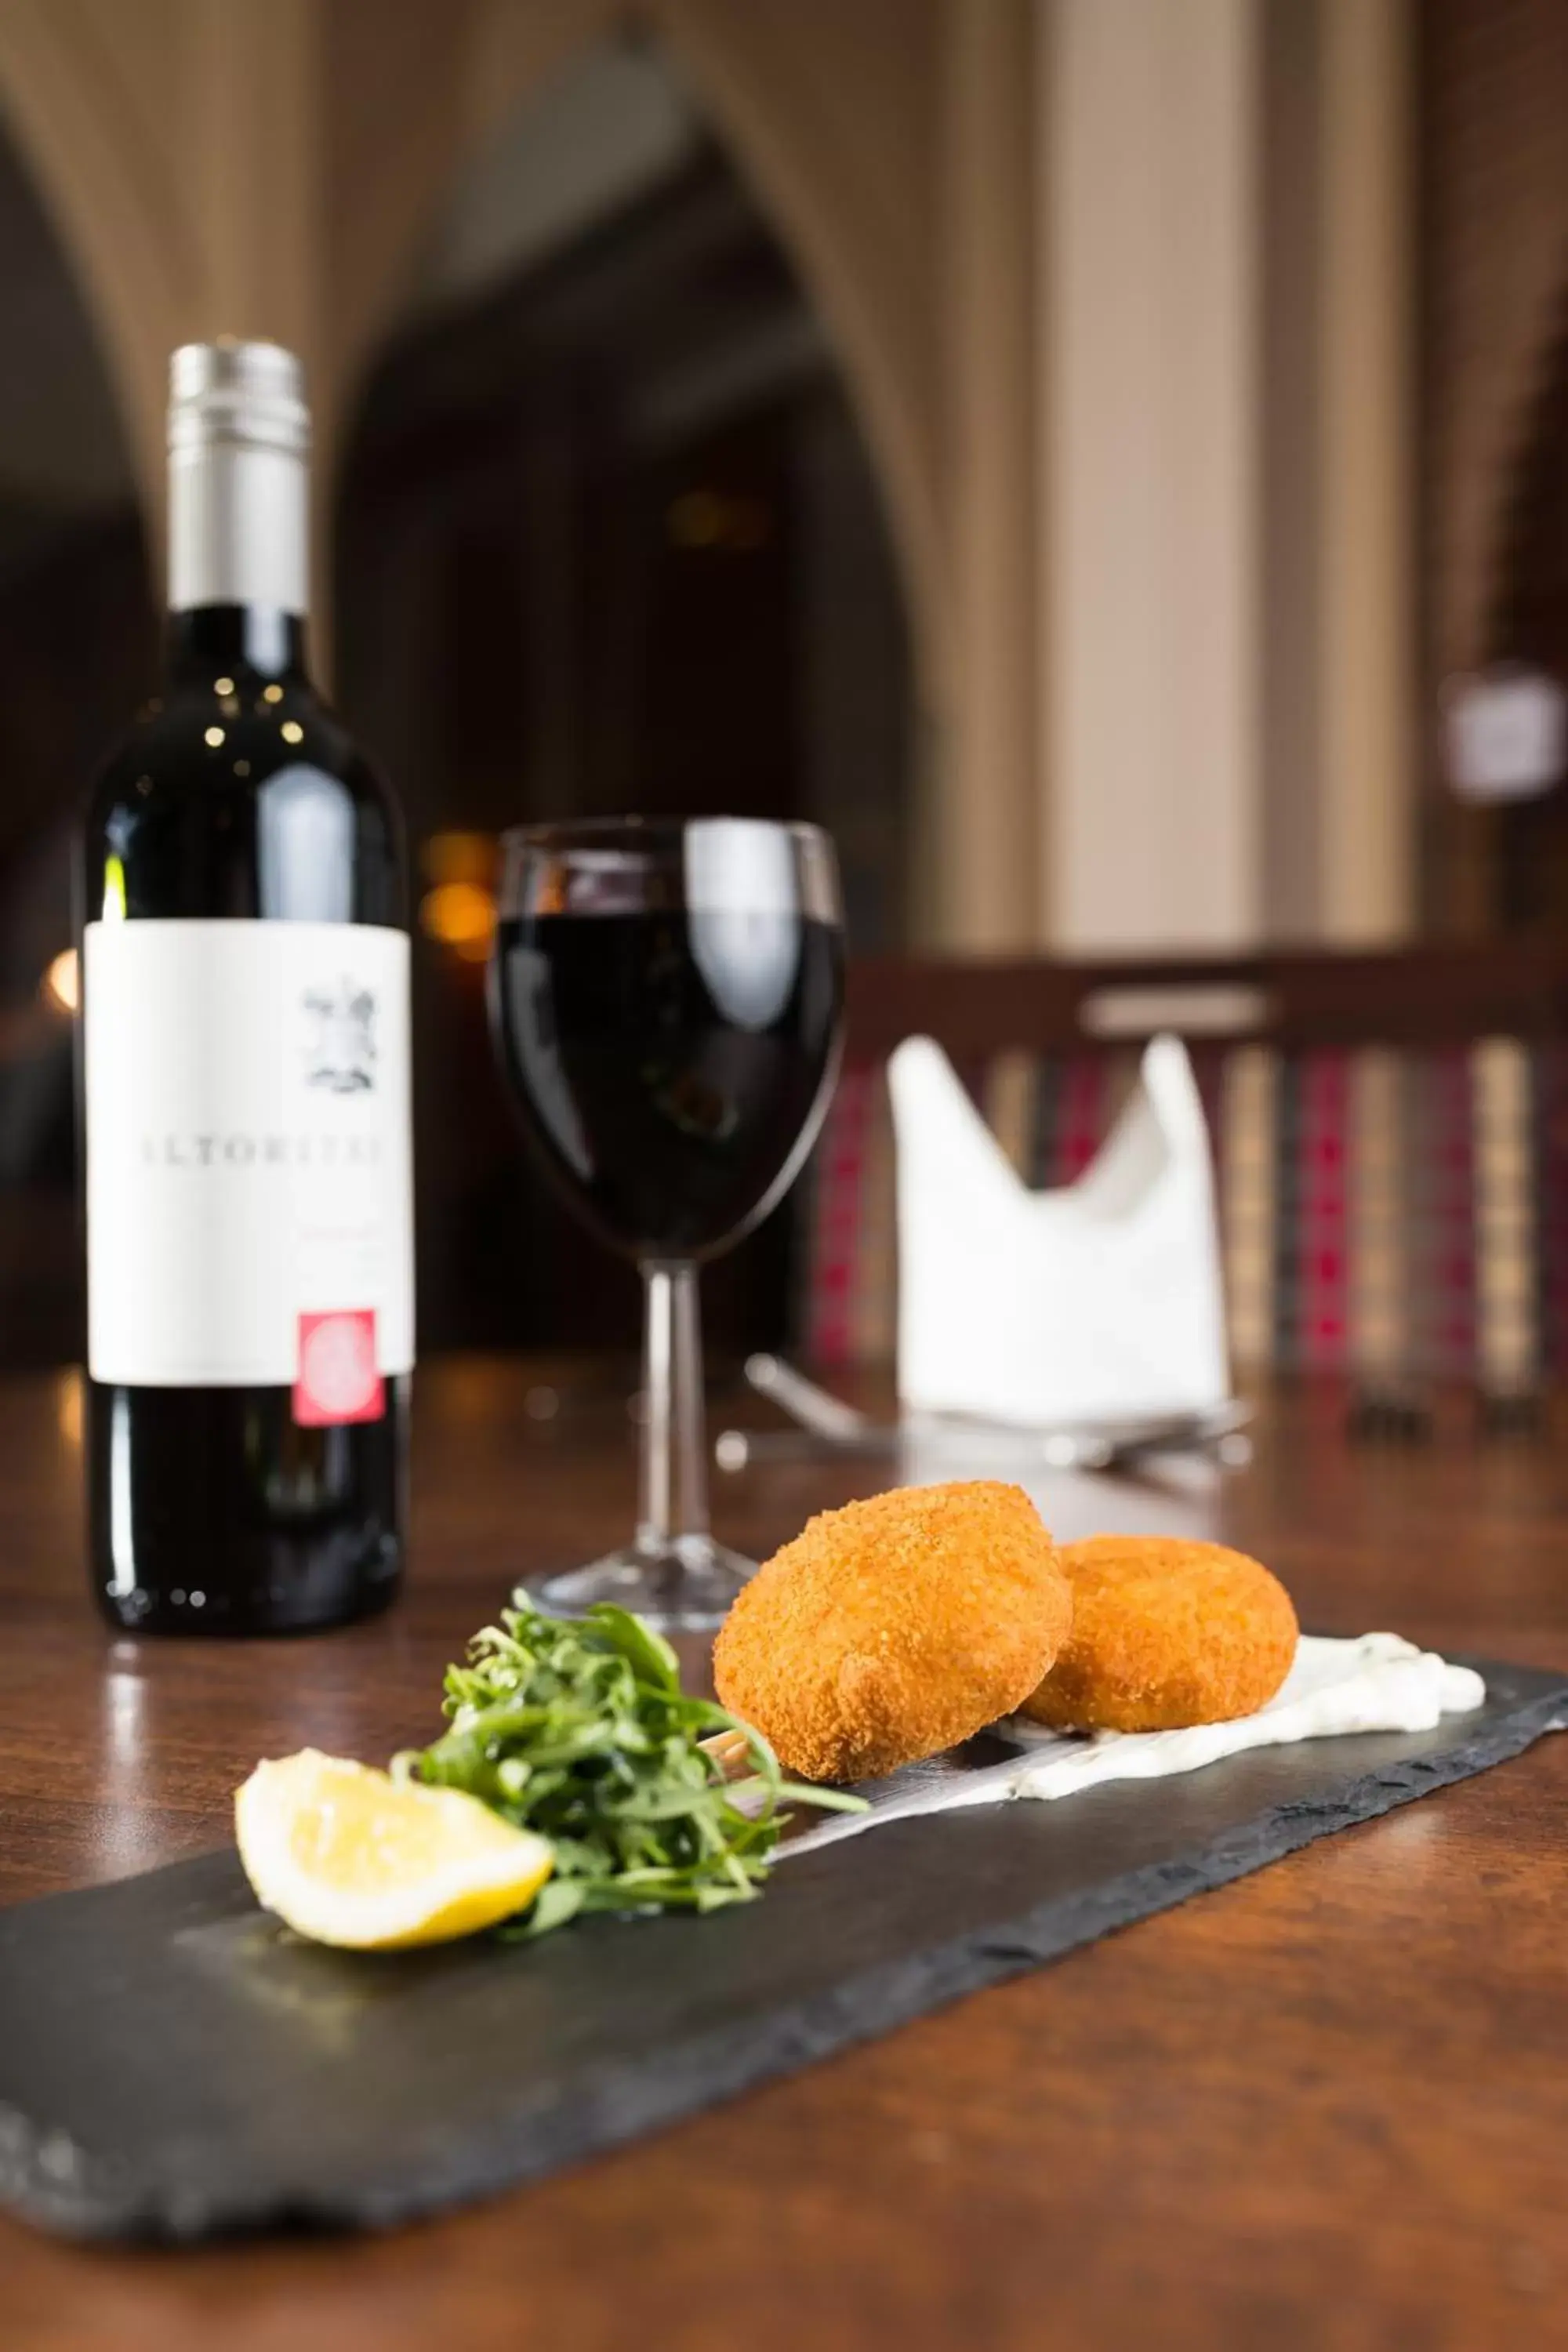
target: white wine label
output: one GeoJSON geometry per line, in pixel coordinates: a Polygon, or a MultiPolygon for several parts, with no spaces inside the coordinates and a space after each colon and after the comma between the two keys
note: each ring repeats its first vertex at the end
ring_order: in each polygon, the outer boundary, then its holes
{"type": "Polygon", "coordinates": [[[410,1369],[414,1346],[407,937],[391,929],[331,923],[139,919],[89,923],[84,942],[84,999],[89,1370],[98,1381],[148,1386],[287,1385],[301,1425],[374,1419],[384,1412],[384,1378],[410,1369]]]}

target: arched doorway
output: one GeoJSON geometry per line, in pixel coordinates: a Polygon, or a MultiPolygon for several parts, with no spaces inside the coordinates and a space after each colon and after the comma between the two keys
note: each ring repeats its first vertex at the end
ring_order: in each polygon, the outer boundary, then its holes
{"type": "MultiPolygon", "coordinates": [[[[1487,659],[1502,669],[1514,665],[1549,677],[1568,695],[1568,292],[1563,293],[1539,366],[1536,390],[1517,456],[1499,502],[1499,544],[1487,620],[1487,659]]],[[[1490,924],[1498,931],[1550,930],[1568,938],[1568,773],[1566,770],[1542,796],[1503,804],[1487,813],[1492,832],[1490,924]]]]}
{"type": "Polygon", "coordinates": [[[69,845],[73,824],[92,772],[152,682],[155,635],[146,557],[126,438],[89,318],[30,179],[0,123],[0,342],[13,362],[0,372],[0,772],[6,786],[0,799],[0,1362],[59,1361],[79,1354],[81,1299],[75,1197],[71,1066],[69,845]]]}
{"type": "MultiPolygon", "coordinates": [[[[586,49],[520,110],[465,175],[428,242],[415,288],[369,378],[340,478],[335,553],[338,694],[354,722],[394,764],[416,848],[424,919],[420,961],[423,1327],[434,1344],[631,1335],[634,1292],[521,1176],[512,1129],[490,1076],[479,993],[483,898],[495,831],[527,817],[622,810],[812,816],[830,822],[844,856],[853,943],[870,950],[902,939],[913,742],[910,628],[882,503],[828,336],[761,207],[658,44],[614,40],[586,49]]],[[[782,1336],[789,1279],[787,1215],[714,1275],[714,1332],[752,1344],[782,1336]]]]}

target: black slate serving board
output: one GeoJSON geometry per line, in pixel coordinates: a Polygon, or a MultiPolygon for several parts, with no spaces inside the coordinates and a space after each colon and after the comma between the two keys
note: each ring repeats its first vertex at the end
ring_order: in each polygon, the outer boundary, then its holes
{"type": "Polygon", "coordinates": [[[0,2200],[44,2225],[82,2237],[195,2239],[237,2230],[296,2225],[381,2227],[560,2168],[997,1981],[1510,1756],[1568,1720],[1568,1678],[1478,1662],[1489,1691],[1485,1706],[1422,1735],[1369,1735],[1249,1752],[1173,1780],[1110,1785],[1057,1803],[1019,1802],[899,1822],[785,1863],[761,1903],[704,1920],[595,1921],[527,1947],[480,1939],[425,1953],[354,1957],[298,1943],[257,1910],[232,1852],[0,1912],[0,2200]]]}

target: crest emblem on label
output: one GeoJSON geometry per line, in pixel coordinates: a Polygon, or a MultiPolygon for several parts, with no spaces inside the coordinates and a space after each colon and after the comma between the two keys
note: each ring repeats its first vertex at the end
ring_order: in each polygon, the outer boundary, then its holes
{"type": "Polygon", "coordinates": [[[375,1086],[377,1055],[375,992],[343,973],[334,988],[318,985],[306,990],[302,1002],[309,1026],[305,1055],[308,1084],[340,1095],[367,1091],[375,1086]]]}
{"type": "Polygon", "coordinates": [[[374,1310],[364,1309],[300,1314],[298,1373],[293,1393],[292,1416],[298,1426],[313,1427],[376,1421],[385,1415],[384,1384],[378,1367],[374,1310]]]}

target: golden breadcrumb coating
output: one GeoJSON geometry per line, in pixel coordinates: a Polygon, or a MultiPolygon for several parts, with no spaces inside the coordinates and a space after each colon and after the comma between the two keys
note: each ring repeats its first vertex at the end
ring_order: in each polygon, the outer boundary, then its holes
{"type": "Polygon", "coordinates": [[[1057,1729],[1150,1731],[1231,1719],[1254,1712],[1278,1692],[1295,1657],[1299,1626],[1289,1597],[1274,1575],[1254,1559],[1215,1544],[1142,1536],[1102,1536],[1062,1547],[1057,1557],[1073,1590],[1072,1633],[1052,1668],[1020,1712],[1057,1729]]]}
{"type": "Polygon", "coordinates": [[[763,1566],[740,1593],[716,1640],[713,1674],[721,1702],[769,1738],[787,1770],[815,1780],[846,1780],[879,1775],[960,1742],[1020,1705],[1057,1655],[1070,1623],[1071,1603],[1051,1540],[1028,1496],[1016,1486],[979,1480],[894,1491],[820,1515],[763,1566]]]}

